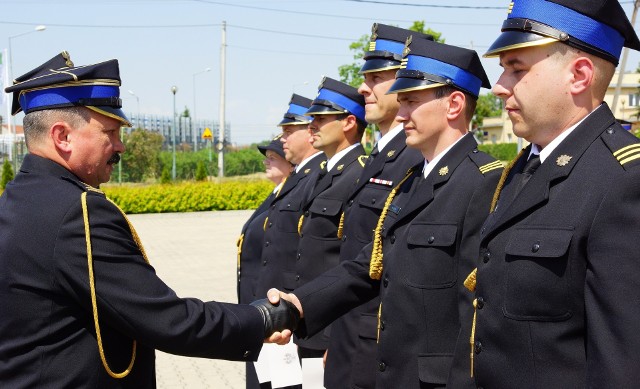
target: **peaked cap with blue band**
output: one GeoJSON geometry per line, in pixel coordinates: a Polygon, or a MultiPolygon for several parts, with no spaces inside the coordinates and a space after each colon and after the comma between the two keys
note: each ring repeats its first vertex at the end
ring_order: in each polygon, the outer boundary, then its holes
{"type": "Polygon", "coordinates": [[[53,109],[82,106],[101,114],[119,121],[125,125],[132,126],[121,109],[122,103],[119,97],[119,88],[121,84],[118,62],[116,59],[85,66],[74,66],[69,57],[68,53],[63,52],[35,69],[16,79],[13,85],[4,89],[8,93],[14,93],[14,99],[13,114],[23,111],[27,114],[38,110],[53,109]]]}
{"type": "Polygon", "coordinates": [[[311,107],[307,110],[306,115],[337,114],[353,114],[361,123],[366,123],[365,116],[365,104],[364,97],[358,93],[357,89],[351,86],[331,78],[324,77],[318,89],[318,95],[313,101],[311,107]]]}
{"type": "Polygon", "coordinates": [[[411,35],[419,36],[425,39],[434,40],[433,36],[384,24],[374,23],[372,27],[372,33],[368,49],[364,55],[365,62],[360,70],[360,73],[365,73],[381,71],[393,69],[399,69],[401,65],[402,55],[404,48],[406,39],[411,35]]]}
{"type": "Polygon", "coordinates": [[[305,116],[306,111],[311,107],[312,100],[302,96],[295,94],[293,94],[290,100],[288,109],[278,126],[295,125],[309,124],[313,119],[309,116],[305,116]]]}
{"type": "Polygon", "coordinates": [[[424,39],[415,39],[411,37],[406,41],[405,54],[402,67],[396,74],[396,80],[387,93],[397,93],[446,86],[451,86],[477,97],[481,87],[492,88],[477,53],[472,50],[444,44],[424,39]]]}
{"type": "Polygon", "coordinates": [[[555,42],[560,42],[600,57],[617,65],[623,46],[640,51],[640,41],[620,4],[617,0],[515,0],[510,3],[508,18],[502,23],[502,33],[491,46],[484,57],[496,56],[505,51],[525,47],[538,46],[555,42]]]}

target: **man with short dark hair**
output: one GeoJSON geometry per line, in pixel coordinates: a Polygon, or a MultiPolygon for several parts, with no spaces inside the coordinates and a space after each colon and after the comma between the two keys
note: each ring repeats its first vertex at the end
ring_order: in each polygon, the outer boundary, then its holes
{"type": "Polygon", "coordinates": [[[499,56],[503,72],[493,88],[494,94],[503,100],[515,134],[531,142],[505,172],[491,214],[483,226],[479,249],[474,253],[477,263],[476,283],[471,281],[468,286],[475,291],[476,316],[471,325],[475,330],[470,350],[461,350],[458,361],[468,361],[471,352],[472,371],[477,387],[496,388],[633,388],[640,382],[640,336],[637,323],[640,318],[640,243],[640,142],[620,126],[608,106],[603,101],[623,47],[640,50],[640,42],[618,1],[612,0],[514,0],[500,35],[489,49],[487,56],[499,56]]]}

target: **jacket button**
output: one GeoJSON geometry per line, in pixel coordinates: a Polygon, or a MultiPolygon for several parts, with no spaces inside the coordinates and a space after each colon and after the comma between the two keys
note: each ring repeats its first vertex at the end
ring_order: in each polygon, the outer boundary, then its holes
{"type": "Polygon", "coordinates": [[[380,330],[384,331],[385,327],[385,322],[381,320],[380,325],[380,330]]]}
{"type": "Polygon", "coordinates": [[[342,240],[343,242],[347,240],[347,236],[345,235],[343,235],[342,240]]]}
{"type": "Polygon", "coordinates": [[[531,251],[534,253],[535,253],[539,250],[540,246],[540,244],[539,243],[535,243],[532,247],[531,251]]]}
{"type": "Polygon", "coordinates": [[[270,243],[268,242],[270,241],[266,241],[265,243],[265,247],[268,247],[270,243]]]}
{"type": "Polygon", "coordinates": [[[269,228],[274,224],[272,222],[269,222],[268,226],[269,228]]]}
{"type": "Polygon", "coordinates": [[[481,353],[482,349],[482,345],[480,341],[476,341],[474,346],[474,350],[476,354],[477,354],[481,353]]]}
{"type": "Polygon", "coordinates": [[[396,236],[394,235],[393,234],[390,238],[390,242],[393,244],[394,244],[396,240],[396,236]]]}
{"type": "Polygon", "coordinates": [[[428,243],[431,244],[434,242],[435,238],[434,236],[430,236],[428,239],[428,243]]]}
{"type": "Polygon", "coordinates": [[[348,206],[351,207],[353,205],[354,201],[352,200],[351,199],[348,203],[348,206]]]}
{"type": "Polygon", "coordinates": [[[383,286],[386,287],[388,286],[389,282],[388,276],[387,278],[386,275],[383,281],[383,286]]]}
{"type": "Polygon", "coordinates": [[[476,305],[478,309],[482,309],[484,307],[485,301],[482,297],[478,297],[476,303],[476,305]]]}
{"type": "Polygon", "coordinates": [[[299,281],[300,279],[300,275],[296,275],[295,277],[296,281],[299,281]]]}
{"type": "Polygon", "coordinates": [[[267,260],[264,260],[263,262],[263,266],[266,266],[267,264],[267,260]]]}
{"type": "Polygon", "coordinates": [[[291,204],[289,202],[286,207],[289,208],[290,208],[291,204]]]}
{"type": "Polygon", "coordinates": [[[305,211],[304,214],[305,217],[309,217],[310,214],[309,211],[305,211]]]}
{"type": "Polygon", "coordinates": [[[326,212],[327,208],[325,207],[321,210],[324,212],[326,212]]]}
{"type": "Polygon", "coordinates": [[[301,256],[301,253],[298,253],[297,255],[297,259],[300,260],[301,256]]]}
{"type": "Polygon", "coordinates": [[[376,203],[376,199],[374,198],[372,199],[371,200],[371,204],[375,204],[376,203]]]}
{"type": "Polygon", "coordinates": [[[251,352],[249,351],[245,351],[243,355],[244,358],[248,358],[251,354],[251,352]]]}
{"type": "Polygon", "coordinates": [[[384,372],[386,369],[386,364],[384,362],[380,362],[378,366],[378,368],[380,372],[384,372]]]}
{"type": "Polygon", "coordinates": [[[486,263],[490,260],[491,254],[489,251],[486,251],[483,255],[482,259],[484,263],[486,263]]]}

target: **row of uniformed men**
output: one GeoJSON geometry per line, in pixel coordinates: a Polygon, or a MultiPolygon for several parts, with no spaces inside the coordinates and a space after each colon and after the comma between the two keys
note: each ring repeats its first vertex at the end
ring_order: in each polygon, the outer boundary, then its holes
{"type": "MultiPolygon", "coordinates": [[[[474,51],[433,42],[427,35],[375,24],[362,72],[366,80],[358,90],[365,99],[365,120],[378,125],[383,136],[361,169],[354,163],[355,156],[337,162],[333,153],[327,153],[329,171],[292,194],[283,193],[270,204],[256,292],[259,297],[271,286],[291,294],[281,296],[294,302],[304,317],[296,339],[303,356],[317,356],[328,350],[324,382],[326,388],[519,387],[584,387],[632,387],[639,359],[633,351],[640,341],[630,322],[640,317],[635,239],[640,223],[638,194],[631,195],[640,149],[637,140],[619,127],[603,99],[623,46],[639,49],[638,38],[617,1],[513,1],[499,37],[485,56],[499,56],[505,70],[492,91],[504,100],[516,134],[532,142],[504,172],[501,163],[477,150],[475,140],[467,132],[480,87],[491,87],[474,51]],[[621,233],[619,214],[633,214],[632,231],[621,233]],[[340,168],[352,163],[359,179],[340,178],[340,168]],[[332,184],[351,189],[330,195],[329,174],[339,178],[332,184]],[[628,291],[633,289],[634,303],[624,303],[628,291]],[[613,182],[626,190],[611,192],[613,182]]],[[[319,116],[344,112],[359,118],[360,107],[332,100],[322,87],[306,113],[314,118],[309,126],[315,147],[325,152],[315,134],[324,131],[319,116]]],[[[291,130],[284,121],[283,146],[294,131],[306,130],[304,123],[291,130]]],[[[341,88],[340,97],[356,95],[341,88]]],[[[270,292],[273,303],[280,295],[270,292]]]]}

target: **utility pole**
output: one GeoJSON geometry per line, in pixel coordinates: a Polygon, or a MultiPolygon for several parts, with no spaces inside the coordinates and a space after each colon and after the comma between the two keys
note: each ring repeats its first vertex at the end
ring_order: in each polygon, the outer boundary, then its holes
{"type": "MultiPolygon", "coordinates": [[[[625,71],[629,48],[624,46],[622,60],[618,69],[618,77],[613,98],[611,110],[615,114],[623,79],[625,71]]],[[[632,27],[634,26],[638,10],[640,6],[640,0],[636,0],[634,3],[634,7],[632,15],[631,22],[632,27]]]]}
{"type": "Polygon", "coordinates": [[[222,21],[221,57],[220,61],[221,68],[220,72],[221,76],[220,92],[219,129],[218,158],[218,177],[220,178],[224,177],[224,157],[225,111],[225,80],[226,76],[225,74],[226,70],[225,66],[226,62],[226,21],[222,21]]]}

